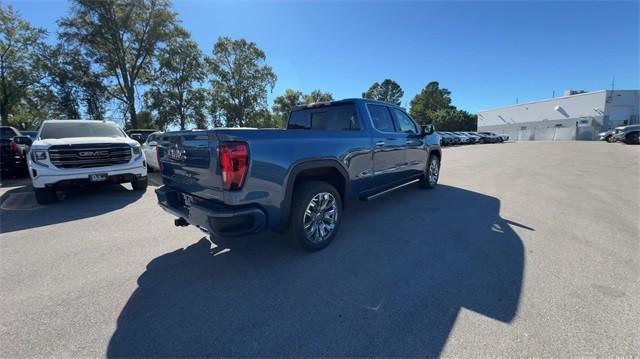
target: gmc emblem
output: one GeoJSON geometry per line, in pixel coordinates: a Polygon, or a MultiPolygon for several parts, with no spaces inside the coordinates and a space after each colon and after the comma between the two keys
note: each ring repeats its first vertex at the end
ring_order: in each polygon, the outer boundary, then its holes
{"type": "Polygon", "coordinates": [[[186,160],[186,151],[183,149],[179,148],[177,144],[172,148],[168,149],[168,153],[167,154],[169,158],[175,161],[182,161],[186,160]]]}
{"type": "Polygon", "coordinates": [[[109,151],[83,151],[78,153],[78,155],[81,157],[100,157],[109,156],[109,151]]]}

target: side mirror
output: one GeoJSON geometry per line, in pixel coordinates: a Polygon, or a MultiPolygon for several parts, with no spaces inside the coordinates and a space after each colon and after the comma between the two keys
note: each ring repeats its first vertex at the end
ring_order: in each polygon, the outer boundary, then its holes
{"type": "Polygon", "coordinates": [[[31,146],[33,142],[31,138],[27,136],[17,136],[13,138],[14,143],[21,145],[24,145],[31,146]]]}
{"type": "Polygon", "coordinates": [[[435,131],[435,127],[431,124],[426,125],[422,126],[422,131],[423,135],[430,135],[434,133],[435,131]]]}
{"type": "Polygon", "coordinates": [[[158,142],[157,144],[157,141],[151,141],[147,143],[148,146],[152,146],[153,147],[157,146],[158,142]]]}

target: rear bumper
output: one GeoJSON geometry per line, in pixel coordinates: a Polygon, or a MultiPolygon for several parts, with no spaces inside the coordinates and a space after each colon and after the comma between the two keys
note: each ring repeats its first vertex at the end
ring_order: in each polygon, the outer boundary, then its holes
{"type": "Polygon", "coordinates": [[[266,226],[266,214],[260,207],[248,206],[237,207],[220,204],[193,196],[193,202],[185,204],[182,192],[164,186],[156,189],[156,193],[159,205],[167,212],[185,220],[189,223],[217,236],[226,237],[235,237],[249,235],[258,233],[264,230],[266,226]]]}

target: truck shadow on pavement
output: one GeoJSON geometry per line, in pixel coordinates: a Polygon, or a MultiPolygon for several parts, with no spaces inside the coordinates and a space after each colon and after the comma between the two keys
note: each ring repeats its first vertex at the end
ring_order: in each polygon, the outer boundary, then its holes
{"type": "Polygon", "coordinates": [[[58,195],[64,199],[44,206],[37,204],[31,185],[27,181],[23,185],[10,189],[0,197],[0,233],[4,233],[35,228],[48,225],[62,223],[95,216],[117,210],[130,204],[142,197],[143,193],[138,191],[133,191],[120,185],[110,185],[95,187],[88,187],[66,192],[58,195]]]}
{"type": "Polygon", "coordinates": [[[500,322],[509,323],[516,317],[522,285],[524,265],[523,242],[500,215],[500,202],[496,198],[450,186],[441,185],[433,191],[423,191],[412,187],[400,190],[368,203],[350,203],[336,241],[323,251],[310,254],[290,249],[278,235],[267,235],[221,242],[222,247],[212,249],[206,237],[186,248],[165,254],[151,261],[138,280],[138,286],[118,318],[117,327],[106,350],[109,357],[163,357],[242,356],[246,357],[287,356],[303,357],[386,356],[408,357],[437,356],[442,352],[461,307],[500,322]]]}

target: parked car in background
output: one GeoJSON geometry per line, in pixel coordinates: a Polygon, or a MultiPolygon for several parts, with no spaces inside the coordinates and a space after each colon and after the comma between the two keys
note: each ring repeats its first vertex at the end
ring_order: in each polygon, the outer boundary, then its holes
{"type": "Polygon", "coordinates": [[[32,143],[31,137],[23,136],[17,129],[7,126],[0,126],[0,170],[2,175],[15,176],[21,174],[25,174],[27,169],[27,156],[32,143]]]}
{"type": "Polygon", "coordinates": [[[500,142],[508,141],[509,139],[509,135],[504,133],[498,133],[496,134],[500,139],[499,143],[500,142]]]}
{"type": "Polygon", "coordinates": [[[56,200],[56,191],[81,185],[119,183],[131,183],[133,190],[146,191],[147,183],[147,169],[145,159],[140,144],[130,138],[113,122],[81,120],[54,120],[44,122],[40,128],[38,139],[33,143],[28,160],[29,171],[37,201],[42,205],[56,200]]]}
{"type": "Polygon", "coordinates": [[[150,134],[160,131],[156,129],[131,129],[126,131],[127,135],[141,144],[143,144],[147,139],[150,134]]]}
{"type": "Polygon", "coordinates": [[[465,132],[455,132],[455,134],[465,137],[466,137],[467,141],[466,143],[469,144],[475,144],[477,141],[477,137],[469,134],[465,132]]]}
{"type": "Polygon", "coordinates": [[[615,131],[613,135],[614,139],[617,141],[623,142],[627,144],[640,144],[640,124],[634,124],[636,125],[631,125],[616,127],[615,131]]]}
{"type": "Polygon", "coordinates": [[[484,131],[486,132],[478,132],[478,134],[483,135],[485,139],[485,142],[490,143],[502,142],[503,141],[501,137],[500,137],[496,134],[492,132],[488,132],[484,131]]]}
{"type": "Polygon", "coordinates": [[[615,129],[612,129],[602,132],[599,133],[599,140],[604,141],[611,142],[615,142],[615,138],[613,135],[615,131],[615,129]]]}
{"type": "Polygon", "coordinates": [[[452,132],[443,132],[452,138],[452,145],[458,145],[462,143],[461,137],[456,135],[452,132]]]}
{"type": "Polygon", "coordinates": [[[149,171],[158,171],[161,169],[160,166],[158,147],[158,143],[164,133],[159,131],[153,133],[148,136],[146,141],[142,145],[142,149],[144,153],[149,171]]]}
{"type": "Polygon", "coordinates": [[[335,238],[342,220],[345,200],[349,197],[368,199],[414,182],[427,189],[435,187],[438,181],[441,155],[438,137],[431,126],[420,127],[402,108],[388,103],[365,99],[349,99],[296,107],[289,114],[287,130],[246,129],[222,129],[170,132],[164,134],[162,142],[162,174],[164,186],[156,189],[160,206],[177,217],[174,224],[181,226],[192,224],[216,236],[229,237],[248,235],[267,229],[288,233],[292,242],[310,251],[324,248],[335,238]]]}
{"type": "Polygon", "coordinates": [[[492,137],[485,134],[477,132],[474,132],[474,134],[480,138],[479,141],[481,143],[491,143],[493,142],[491,138],[492,137]]]}
{"type": "Polygon", "coordinates": [[[470,139],[468,136],[461,133],[455,132],[448,132],[452,135],[458,138],[460,144],[468,144],[470,143],[470,139]]]}
{"type": "Polygon", "coordinates": [[[439,131],[437,132],[441,139],[440,143],[442,146],[446,146],[453,145],[455,141],[453,136],[452,136],[446,132],[439,131]]]}
{"type": "Polygon", "coordinates": [[[20,132],[23,136],[27,136],[31,138],[32,141],[35,141],[36,137],[37,137],[38,131],[20,131],[20,132]]]}
{"type": "Polygon", "coordinates": [[[482,141],[482,137],[472,132],[463,132],[472,139],[473,143],[481,143],[482,141]]]}

